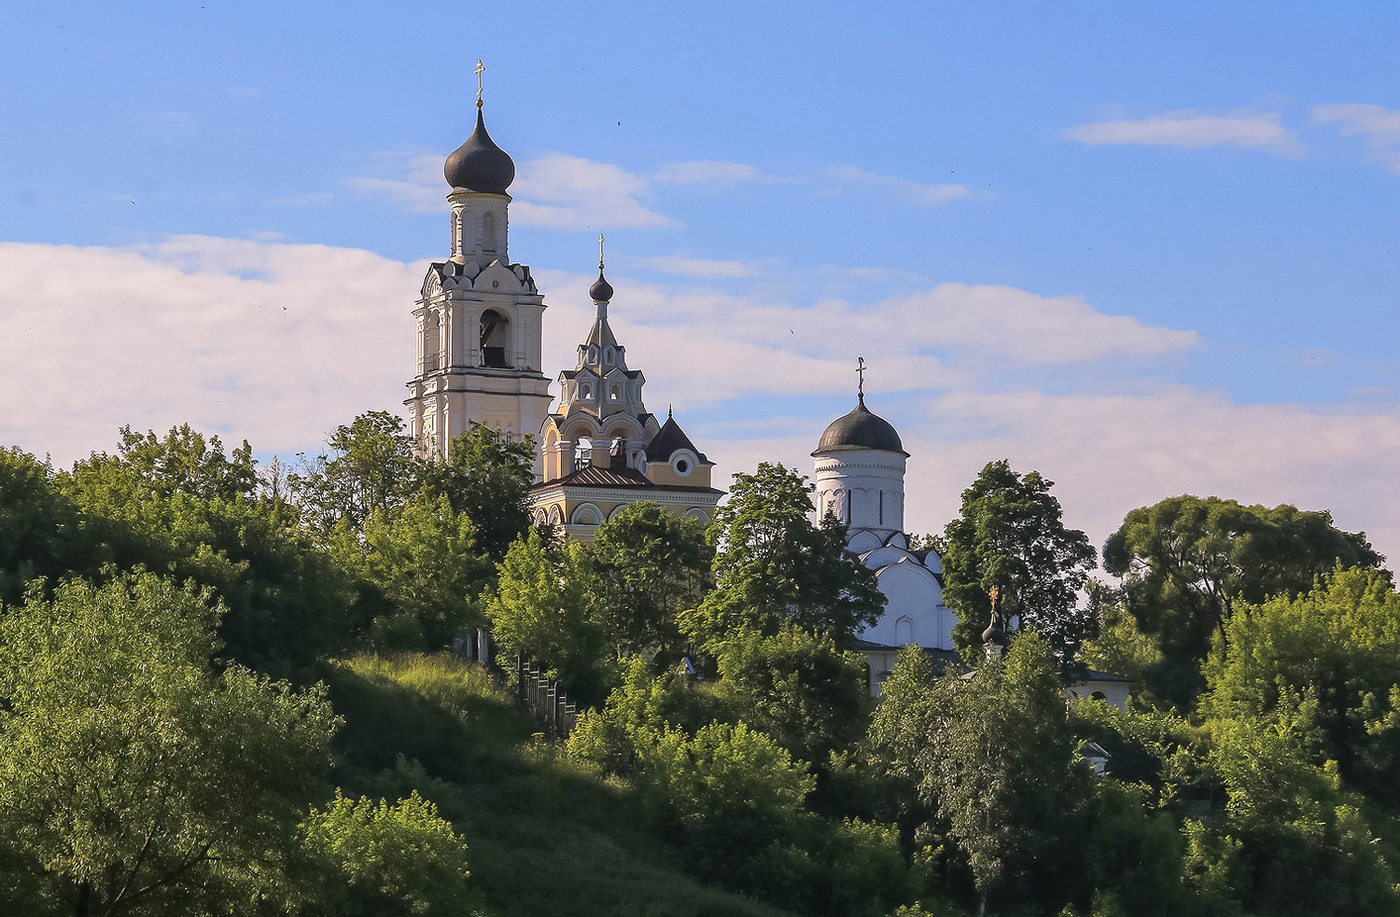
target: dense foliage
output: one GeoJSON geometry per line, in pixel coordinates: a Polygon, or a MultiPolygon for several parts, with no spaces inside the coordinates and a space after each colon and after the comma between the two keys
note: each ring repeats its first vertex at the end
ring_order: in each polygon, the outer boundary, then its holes
{"type": "Polygon", "coordinates": [[[846,532],[834,518],[813,519],[810,483],[790,469],[766,464],[737,480],[708,531],[649,502],[627,507],[582,544],[531,528],[526,509],[534,449],[476,425],[449,445],[447,460],[416,457],[397,417],[370,412],[335,430],[325,455],[260,474],[248,443],[232,449],[185,426],[160,435],[123,429],[117,449],[58,471],[17,449],[0,450],[0,912],[46,915],[519,915],[545,913],[925,916],[988,913],[1019,917],[1400,915],[1400,596],[1364,537],[1335,530],[1328,515],[1183,496],[1132,512],[1104,550],[1113,583],[1088,583],[1094,554],[1083,534],[1065,529],[1049,481],[993,461],[970,486],[940,545],[968,669],[907,647],[876,700],[853,636],[884,607],[872,573],[844,549],[846,532]],[[551,736],[513,701],[515,655],[536,661],[585,707],[570,736],[551,736]],[[1146,679],[1124,709],[1066,692],[1085,662],[1146,679]],[[489,629],[508,672],[454,659],[444,649],[471,647],[478,629],[489,629]],[[995,585],[1011,634],[1004,654],[980,646],[995,585]]]}
{"type": "Polygon", "coordinates": [[[1049,492],[1054,483],[1033,471],[1021,477],[1003,460],[987,464],[963,495],[960,515],[945,528],[943,557],[945,602],[960,617],[953,633],[954,643],[967,659],[975,661],[981,654],[982,633],[991,619],[991,590],[998,590],[997,608],[1003,618],[1044,636],[1061,662],[1072,662],[1082,641],[1093,635],[1095,621],[1079,599],[1095,561],[1095,552],[1083,532],[1064,528],[1059,500],[1049,492]]]}

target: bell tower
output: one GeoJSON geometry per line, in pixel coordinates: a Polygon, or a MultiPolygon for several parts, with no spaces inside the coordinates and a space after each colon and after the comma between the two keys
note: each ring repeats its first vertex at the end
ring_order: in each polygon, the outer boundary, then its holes
{"type": "MultiPolygon", "coordinates": [[[[409,430],[421,454],[446,456],[449,442],[475,421],[515,439],[538,433],[549,409],[548,379],[542,373],[542,314],[546,307],[526,265],[511,262],[508,257],[509,187],[516,174],[512,158],[492,141],[484,124],[481,82],[482,65],[479,60],[476,127],[465,143],[448,156],[443,170],[449,190],[451,241],[449,259],[430,265],[413,312],[417,323],[417,373],[407,385],[409,430]]],[[[536,478],[543,469],[536,457],[536,478]]]]}

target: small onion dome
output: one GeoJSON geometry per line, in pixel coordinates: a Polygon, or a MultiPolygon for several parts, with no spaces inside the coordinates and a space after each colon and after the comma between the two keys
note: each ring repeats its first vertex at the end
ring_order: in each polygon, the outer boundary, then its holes
{"type": "Polygon", "coordinates": [[[444,169],[445,178],[452,187],[480,193],[504,194],[515,177],[515,166],[510,156],[493,142],[484,125],[482,110],[478,108],[476,127],[465,143],[447,157],[444,169]]]}
{"type": "Polygon", "coordinates": [[[605,278],[602,269],[600,268],[599,278],[589,287],[589,293],[592,299],[596,303],[601,302],[605,303],[610,301],[614,293],[614,289],[605,278]]]}
{"type": "Polygon", "coordinates": [[[1006,635],[1001,622],[1001,615],[993,610],[989,626],[981,633],[984,645],[1004,646],[1006,641],[1006,635]]]}
{"type": "Polygon", "coordinates": [[[861,396],[855,409],[832,422],[824,431],[814,455],[841,450],[865,449],[904,453],[900,436],[891,424],[868,409],[861,396]]]}

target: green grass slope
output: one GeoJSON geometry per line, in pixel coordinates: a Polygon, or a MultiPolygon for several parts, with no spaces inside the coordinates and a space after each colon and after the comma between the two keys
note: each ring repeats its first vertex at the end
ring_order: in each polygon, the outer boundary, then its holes
{"type": "Polygon", "coordinates": [[[483,917],[535,917],[542,914],[601,917],[781,917],[786,913],[699,883],[684,874],[678,853],[654,827],[644,808],[626,784],[604,779],[570,760],[535,732],[539,728],[481,668],[442,656],[361,657],[331,665],[323,674],[336,710],[346,720],[337,740],[342,757],[336,777],[347,793],[395,798],[415,789],[433,802],[467,840],[472,883],[481,896],[475,907],[483,917]]]}

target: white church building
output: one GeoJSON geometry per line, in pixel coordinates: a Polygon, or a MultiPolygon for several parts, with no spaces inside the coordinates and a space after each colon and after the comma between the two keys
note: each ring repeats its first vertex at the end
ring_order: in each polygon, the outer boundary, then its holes
{"type": "MultiPolygon", "coordinates": [[[[511,261],[508,251],[509,203],[516,165],[485,130],[479,81],[475,130],[444,164],[450,227],[450,255],[430,265],[415,305],[417,366],[405,402],[409,431],[421,454],[446,457],[450,441],[476,421],[512,439],[531,434],[540,438],[530,502],[536,521],[556,523],[570,537],[589,540],[596,526],[632,502],[649,499],[678,515],[709,521],[722,492],[711,488],[711,464],[669,415],[664,424],[647,412],[640,396],[645,377],[628,367],[625,352],[612,333],[607,311],[614,292],[601,273],[589,292],[598,313],[573,369],[560,373],[560,397],[555,409],[543,365],[542,331],[546,305],[527,265],[511,261]]],[[[864,404],[863,369],[856,407],[827,426],[814,453],[817,514],[831,513],[849,529],[847,546],[875,575],[888,604],[881,618],[855,636],[870,665],[872,694],[893,669],[900,647],[914,644],[945,662],[958,659],[950,636],[957,617],[944,605],[942,561],[933,549],[912,548],[904,527],[906,452],[896,429],[864,404]]],[[[1096,672],[1089,682],[1069,689],[1126,701],[1127,682],[1096,672]]]]}

